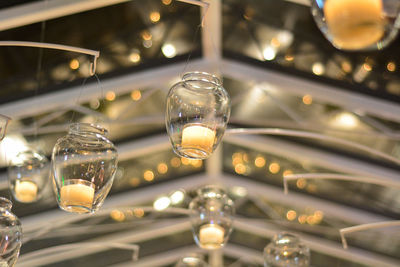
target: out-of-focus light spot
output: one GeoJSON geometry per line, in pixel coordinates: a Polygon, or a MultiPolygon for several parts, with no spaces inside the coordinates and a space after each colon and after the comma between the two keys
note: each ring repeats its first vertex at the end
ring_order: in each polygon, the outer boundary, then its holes
{"type": "Polygon", "coordinates": [[[77,70],[79,68],[80,64],[78,60],[76,59],[72,59],[69,64],[70,69],[75,70],[77,70]]]}
{"type": "Polygon", "coordinates": [[[324,216],[324,213],[322,211],[318,210],[314,212],[314,217],[319,224],[320,220],[321,222],[324,216]]]}
{"type": "Polygon", "coordinates": [[[158,163],[157,170],[160,174],[164,174],[167,173],[168,169],[168,168],[167,164],[163,163],[160,163],[159,165],[158,163]]]}
{"type": "Polygon", "coordinates": [[[152,39],[152,35],[149,31],[145,30],[141,33],[141,35],[143,39],[143,40],[148,41],[152,39]]]}
{"type": "Polygon", "coordinates": [[[150,40],[144,40],[143,43],[142,43],[145,48],[149,48],[152,47],[152,41],[150,40]]]}
{"type": "Polygon", "coordinates": [[[155,210],[160,211],[164,210],[170,206],[171,202],[169,197],[163,196],[161,197],[160,197],[154,201],[153,206],[155,210]]]}
{"type": "Polygon", "coordinates": [[[303,103],[306,105],[311,105],[313,100],[311,95],[307,94],[308,95],[304,95],[302,99],[303,103]]]}
{"type": "Polygon", "coordinates": [[[367,70],[368,72],[372,70],[372,65],[369,63],[365,63],[363,64],[363,68],[366,72],[367,70]]]}
{"type": "Polygon", "coordinates": [[[125,219],[125,214],[122,212],[118,210],[112,210],[110,214],[110,217],[114,220],[120,222],[124,221],[125,219]]]}
{"type": "Polygon", "coordinates": [[[280,165],[278,163],[274,162],[270,164],[269,167],[269,171],[273,174],[275,174],[279,172],[280,170],[280,165]]]}
{"type": "Polygon", "coordinates": [[[159,12],[155,11],[153,12],[151,12],[149,16],[150,20],[154,23],[158,22],[160,20],[161,16],[159,12]]]}
{"type": "Polygon", "coordinates": [[[236,165],[235,168],[235,172],[239,174],[244,174],[246,171],[246,166],[240,163],[236,165]]]}
{"type": "Polygon", "coordinates": [[[285,56],[285,60],[290,62],[294,60],[294,56],[290,54],[286,54],[285,56]]]}
{"type": "Polygon", "coordinates": [[[129,60],[134,63],[138,63],[141,59],[140,53],[138,51],[134,51],[132,52],[131,52],[129,56],[129,60]]]}
{"type": "Polygon", "coordinates": [[[130,185],[135,187],[139,185],[140,183],[140,179],[136,177],[133,177],[129,179],[129,183],[130,185]]]}
{"type": "Polygon", "coordinates": [[[185,166],[190,165],[190,159],[183,157],[181,159],[182,164],[185,165],[185,166]]]}
{"type": "Polygon", "coordinates": [[[181,163],[181,160],[177,157],[173,157],[170,161],[171,166],[175,168],[176,168],[180,167],[181,163]]]}
{"type": "Polygon", "coordinates": [[[100,101],[97,99],[94,99],[90,100],[89,104],[92,109],[98,109],[100,106],[100,101]]]}
{"type": "Polygon", "coordinates": [[[196,159],[191,159],[190,162],[191,165],[196,168],[200,168],[201,167],[203,163],[202,160],[196,159]]]}
{"type": "Polygon", "coordinates": [[[254,9],[250,7],[246,7],[243,17],[247,20],[252,20],[254,15],[255,11],[254,9]]]}
{"type": "Polygon", "coordinates": [[[291,45],[293,41],[293,35],[290,31],[282,30],[277,34],[276,38],[282,46],[287,47],[291,45]]]}
{"type": "Polygon", "coordinates": [[[333,125],[337,127],[343,128],[350,129],[354,128],[358,126],[358,118],[352,114],[351,113],[343,112],[337,115],[336,115],[332,122],[333,125]]]}
{"type": "Polygon", "coordinates": [[[255,166],[259,168],[261,168],[265,166],[266,162],[265,158],[261,156],[257,156],[254,162],[255,166]]]}
{"type": "Polygon", "coordinates": [[[115,92],[111,91],[108,91],[106,94],[105,99],[106,97],[106,100],[110,101],[114,101],[116,97],[116,96],[115,92]]]}
{"type": "Polygon", "coordinates": [[[286,215],[286,218],[290,221],[292,221],[296,219],[297,215],[296,211],[292,210],[289,210],[286,215]]]}
{"type": "Polygon", "coordinates": [[[165,5],[170,5],[172,1],[173,0],[162,0],[162,3],[165,5]]]}
{"type": "Polygon", "coordinates": [[[135,208],[133,211],[134,215],[139,218],[142,218],[144,215],[144,210],[141,208],[135,208]]]}
{"type": "Polygon", "coordinates": [[[180,203],[184,200],[185,194],[183,191],[179,190],[175,191],[172,195],[171,193],[170,199],[172,204],[175,205],[180,203]]]}
{"type": "Polygon", "coordinates": [[[317,62],[312,65],[312,72],[316,75],[321,75],[325,72],[325,68],[323,64],[319,62],[317,62]]]}
{"type": "Polygon", "coordinates": [[[290,170],[286,170],[283,172],[283,176],[285,176],[293,174],[294,173],[290,170]]]}
{"type": "Polygon", "coordinates": [[[351,63],[347,61],[343,61],[341,64],[341,67],[344,72],[349,73],[352,71],[352,67],[351,63]]]}
{"type": "Polygon", "coordinates": [[[273,37],[270,42],[270,43],[273,47],[278,48],[281,44],[279,40],[277,39],[279,38],[273,37]]]}
{"type": "Polygon", "coordinates": [[[307,219],[307,216],[305,215],[300,215],[298,218],[298,222],[302,224],[306,223],[307,219]]]}
{"type": "Polygon", "coordinates": [[[306,189],[307,189],[307,191],[311,193],[315,193],[317,190],[317,189],[316,185],[312,184],[309,184],[306,189]]]}
{"type": "Polygon", "coordinates": [[[263,55],[264,59],[270,61],[274,59],[275,59],[276,55],[276,52],[274,48],[270,46],[267,46],[263,51],[263,55]]]}
{"type": "Polygon", "coordinates": [[[137,101],[141,99],[141,91],[139,90],[135,90],[131,92],[131,99],[135,101],[137,101]]]}
{"type": "Polygon", "coordinates": [[[297,180],[296,185],[299,189],[304,189],[306,187],[307,183],[307,181],[305,179],[301,178],[297,180]]]}
{"type": "Polygon", "coordinates": [[[236,156],[232,156],[232,163],[234,166],[238,164],[242,164],[243,162],[242,156],[241,153],[236,153],[235,152],[236,156]]]}
{"type": "Polygon", "coordinates": [[[244,162],[248,163],[249,161],[249,157],[247,153],[243,153],[242,157],[244,162]]]}
{"type": "Polygon", "coordinates": [[[389,62],[388,61],[387,66],[388,71],[393,72],[396,70],[396,66],[395,62],[389,62]]]}
{"type": "Polygon", "coordinates": [[[307,216],[307,223],[311,225],[313,225],[317,223],[317,222],[314,217],[313,215],[309,215],[311,216],[307,216]]]}
{"type": "Polygon", "coordinates": [[[146,170],[143,175],[143,177],[146,181],[150,182],[154,180],[154,175],[153,171],[149,170],[146,170]]]}
{"type": "Polygon", "coordinates": [[[172,58],[176,56],[176,49],[174,45],[170,44],[164,44],[162,47],[162,53],[163,53],[165,57],[170,58],[172,58]]]}
{"type": "Polygon", "coordinates": [[[231,190],[232,194],[238,197],[243,197],[247,196],[248,192],[246,188],[244,187],[239,186],[235,186],[231,188],[231,190]]]}

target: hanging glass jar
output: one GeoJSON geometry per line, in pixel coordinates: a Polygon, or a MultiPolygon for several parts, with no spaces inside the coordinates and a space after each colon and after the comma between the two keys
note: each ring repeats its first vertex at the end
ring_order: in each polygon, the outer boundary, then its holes
{"type": "Polygon", "coordinates": [[[202,72],[189,72],[184,75],[181,81],[172,86],[167,96],[166,119],[166,128],[175,153],[183,157],[198,159],[206,159],[211,155],[218,145],[222,138],[230,116],[230,97],[223,87],[221,81],[213,75],[202,72]]]}
{"type": "Polygon", "coordinates": [[[197,191],[197,197],[192,200],[190,204],[192,229],[195,241],[201,248],[211,250],[218,249],[225,245],[232,230],[233,222],[233,216],[235,212],[233,201],[229,198],[224,190],[216,186],[210,185],[202,188],[197,191]]]}
{"type": "Polygon", "coordinates": [[[65,137],[59,138],[54,147],[52,155],[52,169],[57,200],[60,208],[66,211],[77,213],[92,213],[98,210],[103,203],[112,185],[117,166],[117,152],[112,142],[106,138],[107,130],[96,125],[84,123],[75,123],[70,125],[69,133],[65,137]]]}
{"type": "Polygon", "coordinates": [[[203,255],[196,254],[192,254],[181,258],[176,264],[175,267],[208,267],[208,265],[204,260],[204,259],[203,255]]]}
{"type": "Polygon", "coordinates": [[[310,255],[309,248],[302,243],[298,237],[290,233],[282,232],[274,236],[272,240],[264,249],[264,267],[308,267],[310,262],[310,255]]]}
{"type": "Polygon", "coordinates": [[[21,224],[18,218],[11,211],[12,206],[12,202],[6,198],[0,197],[0,230],[1,235],[0,248],[0,266],[14,266],[16,262],[19,255],[20,250],[22,243],[22,231],[21,224]]]}
{"type": "Polygon", "coordinates": [[[18,201],[24,203],[31,203],[37,201],[41,197],[48,180],[50,179],[49,174],[49,161],[43,154],[31,150],[27,150],[19,153],[12,159],[8,168],[9,184],[13,197],[18,201]]]}
{"type": "Polygon", "coordinates": [[[317,25],[325,36],[336,48],[346,50],[364,50],[381,49],[388,45],[396,37],[400,23],[399,12],[400,14],[400,1],[396,0],[312,0],[311,11],[317,25]]]}

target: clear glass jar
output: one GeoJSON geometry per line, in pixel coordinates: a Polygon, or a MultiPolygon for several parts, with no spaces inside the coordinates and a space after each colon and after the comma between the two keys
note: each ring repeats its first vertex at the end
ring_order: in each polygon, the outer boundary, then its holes
{"type": "Polygon", "coordinates": [[[1,266],[14,266],[16,262],[19,255],[20,250],[22,243],[22,229],[21,224],[18,218],[11,211],[12,206],[12,202],[6,198],[0,197],[0,226],[1,230],[0,253],[0,262],[1,266]]]}
{"type": "Polygon", "coordinates": [[[233,201],[229,198],[224,190],[216,186],[210,185],[202,188],[197,191],[197,197],[192,200],[189,205],[189,209],[192,211],[191,216],[192,230],[195,241],[199,247],[209,250],[218,249],[225,245],[229,238],[233,224],[233,216],[235,212],[233,201]]]}
{"type": "Polygon", "coordinates": [[[50,178],[49,160],[41,153],[32,150],[28,150],[19,153],[12,159],[8,168],[9,186],[13,196],[18,201],[24,203],[31,203],[39,200],[47,183],[50,178]]]}
{"type": "Polygon", "coordinates": [[[204,261],[204,256],[199,254],[193,254],[182,257],[176,264],[175,267],[206,267],[210,266],[204,261]]]}
{"type": "Polygon", "coordinates": [[[205,159],[209,157],[217,147],[223,136],[230,116],[230,97],[223,87],[221,82],[216,76],[202,72],[191,72],[185,74],[180,82],[176,83],[169,91],[167,98],[166,119],[166,128],[175,153],[183,157],[198,159],[205,159]]]}
{"type": "Polygon", "coordinates": [[[346,50],[366,50],[381,49],[388,45],[396,37],[400,24],[399,14],[400,12],[400,1],[396,0],[312,0],[311,11],[317,25],[325,36],[336,48],[346,50]]]}
{"type": "Polygon", "coordinates": [[[68,212],[81,213],[92,213],[98,210],[103,203],[112,185],[117,166],[117,150],[111,141],[106,138],[107,130],[96,125],[84,123],[75,123],[70,125],[69,133],[64,137],[58,139],[54,147],[52,155],[52,169],[56,196],[60,208],[68,212]]]}
{"type": "Polygon", "coordinates": [[[310,262],[310,253],[309,248],[304,245],[297,236],[290,233],[282,232],[274,236],[272,240],[264,249],[264,267],[308,267],[310,262]]]}

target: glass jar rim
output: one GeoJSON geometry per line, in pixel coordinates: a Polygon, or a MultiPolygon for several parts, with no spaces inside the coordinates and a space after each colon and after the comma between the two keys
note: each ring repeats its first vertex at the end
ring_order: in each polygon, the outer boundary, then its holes
{"type": "Polygon", "coordinates": [[[108,135],[108,130],[103,127],[97,124],[87,123],[72,123],[71,125],[70,123],[69,129],[70,133],[79,134],[99,134],[104,136],[108,135]]]}
{"type": "Polygon", "coordinates": [[[12,207],[12,201],[4,197],[0,197],[0,209],[5,209],[10,211],[12,207]]]}
{"type": "Polygon", "coordinates": [[[287,232],[281,232],[275,235],[274,234],[273,240],[272,240],[274,244],[285,246],[297,246],[301,243],[300,239],[297,235],[287,232]]]}
{"type": "Polygon", "coordinates": [[[210,83],[217,86],[222,86],[222,83],[220,79],[216,76],[212,74],[205,72],[196,71],[192,72],[188,72],[186,73],[182,76],[182,80],[186,82],[194,81],[198,81],[210,83]]]}
{"type": "Polygon", "coordinates": [[[203,187],[198,189],[197,192],[198,196],[209,198],[221,198],[227,194],[225,190],[221,187],[217,185],[207,185],[203,187]]]}

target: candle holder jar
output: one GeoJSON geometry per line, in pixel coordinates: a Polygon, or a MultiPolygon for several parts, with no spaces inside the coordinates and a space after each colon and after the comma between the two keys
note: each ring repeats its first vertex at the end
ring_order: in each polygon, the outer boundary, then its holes
{"type": "Polygon", "coordinates": [[[182,257],[176,264],[175,267],[206,267],[210,266],[204,261],[204,256],[199,254],[193,254],[182,257]]]}
{"type": "Polygon", "coordinates": [[[310,262],[310,255],[309,248],[304,245],[297,236],[286,232],[282,232],[274,236],[272,240],[264,249],[264,267],[308,267],[310,262]]]}
{"type": "Polygon", "coordinates": [[[213,250],[218,249],[225,245],[229,237],[232,230],[233,220],[233,216],[235,212],[233,201],[228,197],[224,190],[216,186],[207,186],[197,190],[197,197],[192,200],[189,205],[189,209],[191,210],[191,216],[192,230],[195,241],[199,247],[209,250],[213,250]]]}
{"type": "Polygon", "coordinates": [[[9,186],[13,196],[18,202],[27,203],[36,202],[41,197],[48,180],[50,179],[49,174],[49,162],[45,155],[32,150],[28,150],[19,153],[12,159],[8,168],[9,186]]]}
{"type": "Polygon", "coordinates": [[[166,117],[166,129],[173,147],[174,152],[180,156],[195,159],[205,159],[209,157],[217,147],[223,136],[230,116],[230,99],[228,94],[223,87],[219,79],[213,75],[202,72],[191,72],[185,74],[180,82],[176,83],[169,91],[167,98],[166,117]]]}
{"type": "Polygon", "coordinates": [[[19,220],[16,215],[11,212],[12,202],[6,198],[0,197],[0,226],[1,230],[0,253],[0,262],[1,266],[14,266],[16,262],[19,255],[20,250],[22,243],[22,229],[21,224],[19,220]]]}
{"type": "Polygon", "coordinates": [[[112,142],[106,138],[107,130],[96,125],[84,123],[75,123],[70,125],[69,133],[64,137],[58,139],[52,153],[52,168],[54,183],[54,187],[59,207],[65,211],[77,213],[92,213],[98,210],[102,205],[112,185],[117,166],[117,152],[112,142]]]}
{"type": "Polygon", "coordinates": [[[311,11],[317,25],[325,36],[336,48],[346,50],[365,50],[382,49],[395,39],[400,25],[399,13],[400,11],[400,1],[396,0],[312,0],[311,11]]]}

